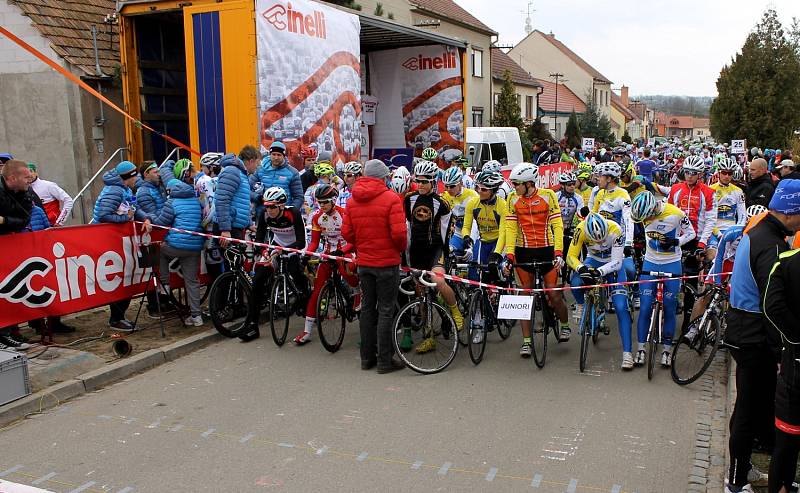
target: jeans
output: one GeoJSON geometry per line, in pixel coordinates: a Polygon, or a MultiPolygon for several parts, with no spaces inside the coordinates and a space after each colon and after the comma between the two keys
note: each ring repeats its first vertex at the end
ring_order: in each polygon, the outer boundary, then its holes
{"type": "Polygon", "coordinates": [[[362,289],[362,309],[360,317],[361,358],[362,362],[373,362],[377,358],[378,367],[391,367],[394,351],[392,325],[399,285],[399,266],[383,267],[374,267],[358,266],[358,274],[362,289]]]}
{"type": "Polygon", "coordinates": [[[200,252],[175,248],[165,243],[161,246],[160,259],[160,279],[163,286],[169,286],[170,275],[169,266],[170,261],[174,258],[179,259],[180,267],[183,278],[188,300],[191,316],[195,317],[201,315],[200,301],[200,285],[198,280],[200,256],[200,252]]]}

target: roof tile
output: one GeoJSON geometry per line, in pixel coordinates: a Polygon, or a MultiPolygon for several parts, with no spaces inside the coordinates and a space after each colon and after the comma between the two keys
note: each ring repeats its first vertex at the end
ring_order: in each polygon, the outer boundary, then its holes
{"type": "Polygon", "coordinates": [[[552,113],[556,111],[556,93],[558,98],[558,113],[564,113],[574,111],[577,113],[584,113],[586,110],[586,104],[566,86],[563,84],[558,84],[557,91],[555,82],[542,79],[534,79],[543,86],[543,91],[539,96],[539,108],[545,112],[552,113]]]}
{"type": "Polygon", "coordinates": [[[498,79],[503,79],[506,70],[510,71],[513,83],[534,87],[541,87],[541,84],[520,66],[507,54],[498,48],[491,48],[491,69],[492,77],[498,79]]]}
{"type": "Polygon", "coordinates": [[[419,8],[442,16],[474,27],[482,31],[497,35],[497,33],[452,0],[409,0],[410,4],[419,8]]]}
{"type": "Polygon", "coordinates": [[[545,39],[588,73],[594,77],[611,84],[611,80],[606,77],[589,64],[583,59],[571,50],[563,43],[555,38],[555,36],[551,34],[546,34],[535,29],[532,34],[537,33],[541,34],[545,39]]]}

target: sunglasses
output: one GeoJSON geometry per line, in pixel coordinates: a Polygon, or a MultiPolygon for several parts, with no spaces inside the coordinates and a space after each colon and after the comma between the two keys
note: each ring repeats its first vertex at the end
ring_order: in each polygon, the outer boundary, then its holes
{"type": "Polygon", "coordinates": [[[684,174],[688,176],[695,176],[699,175],[699,173],[695,171],[684,171],[684,174]]]}
{"type": "Polygon", "coordinates": [[[333,200],[331,199],[325,199],[321,200],[317,200],[320,205],[325,205],[333,203],[333,200]]]}
{"type": "Polygon", "coordinates": [[[433,180],[427,179],[414,179],[414,182],[418,184],[429,184],[433,182],[433,180]]]}
{"type": "Polygon", "coordinates": [[[731,171],[720,171],[718,172],[722,175],[733,175],[733,172],[731,171]]]}
{"type": "Polygon", "coordinates": [[[522,181],[512,180],[512,184],[515,186],[520,186],[525,184],[526,183],[522,181]]]}
{"type": "Polygon", "coordinates": [[[563,184],[565,185],[563,186],[575,186],[576,184],[576,182],[568,182],[563,184]]]}
{"type": "Polygon", "coordinates": [[[490,188],[488,188],[480,186],[476,186],[475,190],[478,192],[490,192],[493,190],[490,188]]]}
{"type": "Polygon", "coordinates": [[[356,177],[358,175],[351,173],[345,173],[344,176],[348,178],[356,177]]]}
{"type": "Polygon", "coordinates": [[[279,206],[274,204],[267,204],[265,205],[266,209],[275,210],[275,209],[279,209],[279,206]]]}
{"type": "Polygon", "coordinates": [[[453,189],[458,187],[459,185],[460,184],[457,184],[453,185],[446,185],[444,186],[448,189],[453,189]]]}

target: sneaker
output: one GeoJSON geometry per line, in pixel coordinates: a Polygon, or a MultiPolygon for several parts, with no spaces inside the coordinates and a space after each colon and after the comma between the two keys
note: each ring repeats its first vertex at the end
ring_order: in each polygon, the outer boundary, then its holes
{"type": "Polygon", "coordinates": [[[405,364],[393,358],[392,359],[390,365],[386,366],[378,365],[377,372],[379,374],[386,374],[401,370],[406,368],[405,364]]]}
{"type": "Polygon", "coordinates": [[[571,334],[571,328],[568,326],[564,326],[560,327],[560,334],[559,338],[561,342],[565,342],[569,341],[571,334]]]}
{"type": "Polygon", "coordinates": [[[238,337],[244,342],[249,342],[256,339],[260,338],[260,332],[259,328],[257,324],[250,324],[246,330],[245,328],[245,333],[238,337]]]}
{"type": "Polygon", "coordinates": [[[411,329],[403,329],[403,336],[399,346],[402,352],[406,352],[410,351],[413,347],[413,341],[411,331],[411,329]]]}
{"type": "Polygon", "coordinates": [[[433,337],[429,337],[424,340],[419,344],[417,346],[415,350],[417,354],[423,354],[431,351],[436,348],[436,342],[433,337]]]}
{"type": "Polygon", "coordinates": [[[199,327],[204,325],[204,322],[202,316],[198,315],[196,316],[191,316],[187,317],[184,321],[184,324],[188,326],[192,326],[199,327]]]}
{"type": "Polygon", "coordinates": [[[120,331],[131,332],[135,330],[135,325],[129,320],[124,319],[117,321],[109,321],[109,327],[120,331]]]}
{"type": "Polygon", "coordinates": [[[462,331],[464,324],[464,319],[457,305],[451,305],[450,309],[453,320],[455,322],[457,331],[462,331]]]}
{"type": "Polygon", "coordinates": [[[759,470],[756,466],[751,463],[751,468],[748,472],[747,479],[749,483],[754,484],[766,486],[769,478],[768,474],[765,473],[759,470]]]}
{"type": "Polygon", "coordinates": [[[296,336],[293,340],[294,343],[299,346],[303,345],[311,341],[311,333],[305,331],[300,334],[296,336]]]}
{"type": "Polygon", "coordinates": [[[532,354],[532,346],[530,342],[523,342],[523,343],[520,349],[520,356],[524,358],[530,358],[532,354]]]}
{"type": "Polygon", "coordinates": [[[747,484],[742,487],[737,487],[729,484],[726,477],[725,484],[724,493],[755,493],[751,485],[747,484]]]}
{"type": "Polygon", "coordinates": [[[6,347],[15,350],[22,350],[22,351],[30,349],[31,345],[27,343],[17,341],[9,335],[0,335],[0,344],[6,347]]]}
{"type": "Polygon", "coordinates": [[[362,307],[362,296],[359,292],[353,296],[353,311],[356,312],[360,312],[362,307]]]}
{"type": "Polygon", "coordinates": [[[621,367],[624,370],[629,370],[633,369],[634,365],[634,360],[631,352],[623,352],[622,362],[621,367]]]}
{"type": "Polygon", "coordinates": [[[662,367],[667,368],[671,366],[671,361],[672,353],[671,349],[669,350],[665,350],[662,352],[661,365],[662,367]]]}
{"type": "Polygon", "coordinates": [[[481,328],[476,329],[478,330],[473,330],[473,334],[472,343],[475,344],[480,344],[483,342],[484,338],[484,330],[481,328]]]}
{"type": "Polygon", "coordinates": [[[635,366],[643,366],[646,362],[646,351],[644,350],[638,350],[634,362],[635,366]]]}
{"type": "Polygon", "coordinates": [[[377,364],[377,360],[362,360],[361,363],[361,369],[365,371],[370,370],[376,366],[377,364]]]}

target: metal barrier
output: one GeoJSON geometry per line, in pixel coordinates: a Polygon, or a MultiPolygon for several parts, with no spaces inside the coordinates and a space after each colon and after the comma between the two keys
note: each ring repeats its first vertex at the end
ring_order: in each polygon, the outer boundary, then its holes
{"type": "Polygon", "coordinates": [[[174,160],[176,161],[180,159],[180,149],[179,147],[175,147],[167,156],[161,164],[162,165],[169,160],[175,155],[175,159],[174,160]]]}
{"type": "MultiPolygon", "coordinates": [[[[97,177],[103,173],[111,162],[118,154],[122,154],[127,153],[127,148],[121,147],[116,150],[97,171],[92,177],[76,195],[73,199],[74,201],[78,201],[86,190],[88,189],[97,177]]],[[[87,223],[84,203],[81,199],[80,203],[81,209],[82,223],[87,223]]],[[[74,206],[70,217],[74,217],[74,206]]],[[[121,155],[120,156],[120,162],[123,160],[121,155]]]]}

